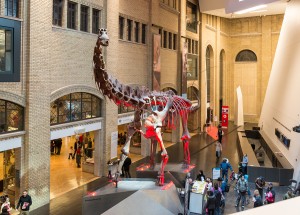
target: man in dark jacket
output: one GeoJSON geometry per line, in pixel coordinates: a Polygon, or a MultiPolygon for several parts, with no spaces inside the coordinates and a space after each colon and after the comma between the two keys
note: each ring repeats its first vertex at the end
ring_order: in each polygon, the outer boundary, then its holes
{"type": "Polygon", "coordinates": [[[29,215],[29,211],[30,207],[32,204],[32,200],[30,196],[30,194],[29,196],[27,190],[25,190],[24,189],[23,194],[19,199],[16,209],[19,210],[19,206],[21,210],[20,213],[22,215],[29,215]]]}
{"type": "Polygon", "coordinates": [[[127,154],[127,157],[124,161],[123,165],[125,177],[127,178],[131,178],[130,171],[131,159],[127,154]]]}
{"type": "Polygon", "coordinates": [[[212,191],[208,191],[207,194],[208,198],[207,196],[206,208],[205,206],[208,215],[214,215],[215,213],[216,202],[216,198],[213,192],[212,191]]]}

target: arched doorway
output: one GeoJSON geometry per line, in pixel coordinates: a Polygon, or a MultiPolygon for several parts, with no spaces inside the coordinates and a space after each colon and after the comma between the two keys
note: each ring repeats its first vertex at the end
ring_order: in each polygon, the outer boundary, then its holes
{"type": "MultiPolygon", "coordinates": [[[[244,118],[246,121],[252,118],[258,117],[257,116],[257,61],[257,57],[255,53],[251,50],[246,49],[241,51],[237,55],[235,59],[234,70],[234,93],[239,85],[242,91],[243,101],[243,106],[244,118]]],[[[236,100],[236,93],[234,95],[236,100]]]]}
{"type": "Polygon", "coordinates": [[[224,78],[225,62],[225,51],[223,50],[222,49],[220,53],[219,66],[219,119],[221,122],[222,118],[222,108],[224,100],[224,78]]]}
{"type": "Polygon", "coordinates": [[[58,98],[50,103],[50,118],[51,140],[49,141],[50,159],[50,197],[51,199],[65,192],[69,191],[82,185],[91,180],[95,179],[98,174],[96,168],[100,163],[98,157],[100,157],[102,152],[100,149],[100,137],[103,136],[103,132],[101,128],[102,122],[101,116],[102,103],[100,98],[92,94],[83,92],[74,92],[58,98]],[[60,181],[64,180],[63,186],[62,188],[60,181]]]}
{"type": "Polygon", "coordinates": [[[214,100],[214,55],[212,47],[209,44],[206,49],[206,81],[207,89],[206,87],[207,93],[206,92],[207,102],[207,116],[206,123],[212,122],[213,112],[213,104],[212,104],[214,100]]]}

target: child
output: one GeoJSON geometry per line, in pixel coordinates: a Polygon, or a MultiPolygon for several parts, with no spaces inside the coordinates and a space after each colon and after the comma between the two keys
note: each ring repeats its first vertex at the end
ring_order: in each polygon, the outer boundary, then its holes
{"type": "Polygon", "coordinates": [[[69,152],[69,156],[68,158],[69,160],[71,156],[71,159],[74,152],[73,146],[70,146],[69,152]]]}

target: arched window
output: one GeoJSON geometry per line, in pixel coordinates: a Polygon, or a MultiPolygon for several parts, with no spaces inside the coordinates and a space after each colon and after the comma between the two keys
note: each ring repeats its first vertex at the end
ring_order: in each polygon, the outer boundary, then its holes
{"type": "Polygon", "coordinates": [[[207,83],[207,102],[210,102],[210,80],[211,82],[210,78],[211,79],[210,75],[211,71],[210,72],[211,65],[211,61],[210,63],[211,59],[210,58],[211,52],[209,47],[207,47],[206,52],[206,67],[207,83]]]}
{"type": "Polygon", "coordinates": [[[249,50],[243,50],[241,51],[240,51],[236,57],[236,60],[234,61],[239,62],[257,62],[257,57],[255,53],[253,51],[249,50]]]}
{"type": "Polygon", "coordinates": [[[199,90],[195,87],[191,86],[187,88],[187,98],[191,101],[198,100],[199,96],[199,90]]]}
{"type": "Polygon", "coordinates": [[[223,49],[220,54],[220,77],[219,88],[220,86],[219,91],[220,100],[221,98],[222,100],[224,96],[223,93],[223,85],[224,81],[223,83],[224,75],[224,59],[225,55],[224,57],[225,53],[223,49]]]}
{"type": "Polygon", "coordinates": [[[170,87],[166,87],[161,91],[165,92],[170,91],[175,92],[173,93],[177,95],[177,91],[174,89],[170,87]]]}
{"type": "Polygon", "coordinates": [[[101,117],[101,100],[97,97],[88,93],[78,92],[80,93],[72,93],[64,96],[58,99],[51,103],[50,112],[50,123],[51,125],[87,119],[92,118],[101,117]]]}
{"type": "Polygon", "coordinates": [[[24,130],[24,108],[18,105],[8,101],[2,100],[0,100],[0,134],[9,132],[18,131],[24,130]]]}

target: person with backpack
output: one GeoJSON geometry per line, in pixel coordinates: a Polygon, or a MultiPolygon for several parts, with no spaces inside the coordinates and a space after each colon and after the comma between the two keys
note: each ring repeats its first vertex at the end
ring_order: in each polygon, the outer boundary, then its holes
{"type": "Polygon", "coordinates": [[[218,127],[218,134],[217,132],[218,136],[218,142],[222,143],[222,138],[224,133],[222,129],[222,127],[220,124],[218,127]]]}
{"type": "Polygon", "coordinates": [[[216,198],[215,207],[215,215],[220,215],[220,211],[222,196],[222,191],[220,187],[219,188],[218,183],[214,183],[214,194],[216,198]]]}
{"type": "Polygon", "coordinates": [[[265,204],[270,204],[275,202],[275,191],[273,189],[273,185],[270,181],[268,184],[267,192],[266,190],[265,197],[265,204]]]}
{"type": "Polygon", "coordinates": [[[230,171],[233,172],[232,166],[231,165],[228,160],[229,159],[224,158],[220,165],[220,168],[222,172],[222,177],[224,180],[224,176],[227,183],[228,180],[228,169],[232,170],[230,171]]]}
{"type": "Polygon", "coordinates": [[[236,187],[238,193],[238,197],[237,198],[235,207],[238,207],[239,205],[240,199],[242,204],[242,209],[244,209],[246,197],[246,195],[248,188],[248,184],[243,175],[238,181],[236,187]]]}
{"type": "Polygon", "coordinates": [[[213,215],[215,214],[216,202],[216,198],[213,191],[207,191],[207,201],[205,206],[206,212],[209,215],[213,215]]]}
{"type": "Polygon", "coordinates": [[[254,208],[257,207],[259,207],[263,205],[262,199],[260,195],[258,190],[256,190],[254,191],[253,200],[254,204],[254,208]]]}

